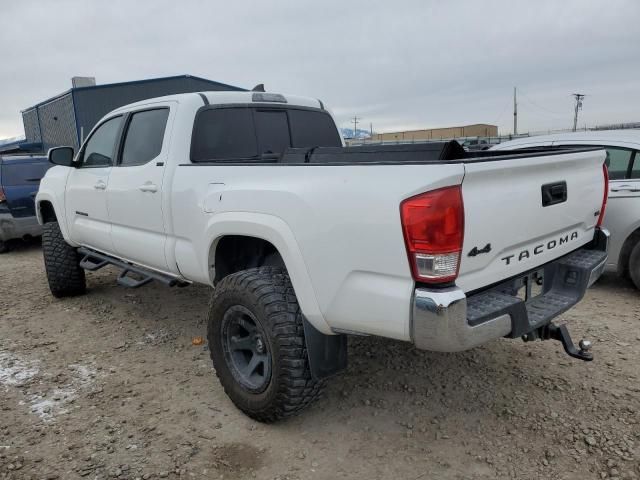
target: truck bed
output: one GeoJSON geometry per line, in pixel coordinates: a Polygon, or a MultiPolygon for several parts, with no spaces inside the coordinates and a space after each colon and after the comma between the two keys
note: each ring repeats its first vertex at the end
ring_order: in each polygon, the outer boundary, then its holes
{"type": "MultiPolygon", "coordinates": [[[[553,155],[558,155],[569,152],[581,152],[597,150],[601,148],[588,146],[572,148],[541,147],[513,150],[489,150],[467,152],[456,140],[448,141],[413,144],[381,145],[368,145],[345,147],[289,148],[280,155],[269,154],[249,162],[243,159],[242,164],[251,163],[310,164],[337,165],[370,164],[378,165],[395,164],[440,164],[449,162],[464,163],[469,163],[500,160],[508,160],[553,155]]],[[[219,161],[201,162],[182,165],[234,164],[235,162],[219,161]]]]}

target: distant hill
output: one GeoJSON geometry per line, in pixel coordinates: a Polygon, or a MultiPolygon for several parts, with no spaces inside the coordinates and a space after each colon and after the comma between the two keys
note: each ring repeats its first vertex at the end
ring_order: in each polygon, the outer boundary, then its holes
{"type": "Polygon", "coordinates": [[[358,129],[355,136],[354,135],[354,130],[349,128],[341,128],[340,131],[344,138],[369,138],[371,133],[367,130],[358,129]]]}

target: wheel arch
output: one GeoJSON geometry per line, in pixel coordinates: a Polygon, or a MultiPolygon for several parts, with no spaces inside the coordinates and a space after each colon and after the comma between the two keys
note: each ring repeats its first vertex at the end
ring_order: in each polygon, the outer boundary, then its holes
{"type": "Polygon", "coordinates": [[[38,202],[36,209],[36,213],[38,221],[41,225],[48,223],[57,221],[57,215],[54,207],[52,202],[48,200],[42,200],[38,202]]]}
{"type": "MultiPolygon", "coordinates": [[[[250,212],[229,212],[215,215],[207,230],[208,239],[205,262],[207,266],[210,283],[213,285],[240,266],[245,265],[247,269],[259,266],[250,262],[225,258],[224,254],[232,251],[236,259],[243,256],[252,257],[248,252],[237,249],[248,248],[264,260],[269,258],[280,263],[287,271],[303,314],[316,329],[325,334],[333,334],[326,322],[319,306],[311,280],[299,246],[290,228],[281,218],[270,215],[250,212]]],[[[260,261],[253,256],[253,263],[260,261]]]]}

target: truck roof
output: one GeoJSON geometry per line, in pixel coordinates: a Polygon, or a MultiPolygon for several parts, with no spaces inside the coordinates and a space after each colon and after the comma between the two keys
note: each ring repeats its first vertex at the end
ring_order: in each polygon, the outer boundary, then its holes
{"type": "Polygon", "coordinates": [[[180,102],[185,101],[192,101],[196,99],[204,104],[204,98],[210,104],[214,105],[219,104],[256,104],[279,105],[297,106],[313,108],[324,108],[323,104],[320,100],[308,97],[285,94],[277,94],[269,92],[237,91],[207,91],[191,93],[177,94],[160,97],[152,98],[122,106],[110,113],[129,110],[135,107],[143,106],[159,102],[174,101],[180,102]],[[270,101],[266,99],[276,96],[286,99],[286,103],[275,101],[270,101]]]}

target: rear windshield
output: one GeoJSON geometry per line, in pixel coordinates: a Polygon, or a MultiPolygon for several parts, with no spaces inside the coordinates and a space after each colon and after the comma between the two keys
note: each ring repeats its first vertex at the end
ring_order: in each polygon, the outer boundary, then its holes
{"type": "Polygon", "coordinates": [[[205,109],[197,115],[193,133],[191,149],[191,158],[192,162],[233,161],[260,161],[278,156],[288,148],[338,147],[342,145],[337,129],[330,115],[324,111],[289,108],[230,107],[205,109]]]}

